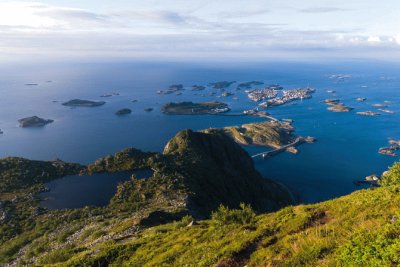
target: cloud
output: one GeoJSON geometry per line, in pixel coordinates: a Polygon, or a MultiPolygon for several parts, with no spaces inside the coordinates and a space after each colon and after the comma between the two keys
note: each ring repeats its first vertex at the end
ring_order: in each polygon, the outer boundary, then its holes
{"type": "Polygon", "coordinates": [[[41,7],[41,10],[39,10],[32,13],[35,15],[60,20],[60,19],[65,20],[77,20],[92,21],[103,22],[108,20],[109,18],[107,15],[91,12],[84,10],[79,9],[63,8],[41,7]]]}
{"type": "Polygon", "coordinates": [[[217,14],[217,17],[224,18],[231,18],[229,19],[241,18],[252,17],[266,14],[270,12],[272,12],[268,9],[260,9],[256,10],[247,10],[237,11],[225,12],[221,12],[217,14]]]}
{"type": "MultiPolygon", "coordinates": [[[[246,58],[303,56],[305,57],[327,55],[325,56],[343,55],[350,51],[355,51],[359,54],[381,49],[389,53],[400,49],[400,35],[382,36],[364,33],[360,28],[351,30],[348,26],[345,30],[335,27],[319,27],[315,30],[291,24],[286,18],[274,17],[274,11],[266,9],[262,10],[226,11],[221,12],[217,10],[208,16],[202,13],[183,11],[144,9],[106,10],[97,13],[89,10],[50,5],[33,2],[4,5],[0,2],[0,58],[9,55],[32,57],[43,55],[58,57],[88,57],[161,58],[166,57],[175,58],[218,58],[239,57],[246,58]],[[8,11],[2,8],[9,7],[8,11]],[[260,17],[265,14],[269,16],[260,17]]],[[[300,10],[304,13],[325,13],[347,10],[333,7],[321,7],[300,10]]],[[[305,14],[297,14],[299,18],[305,14]]]]}
{"type": "Polygon", "coordinates": [[[156,23],[182,24],[187,22],[188,17],[183,16],[177,12],[158,10],[160,11],[138,10],[126,10],[124,11],[116,11],[110,12],[107,14],[115,19],[131,20],[138,21],[144,21],[156,23]]]}
{"type": "Polygon", "coordinates": [[[305,13],[329,13],[336,12],[349,11],[349,9],[340,8],[334,7],[313,7],[315,8],[311,8],[299,9],[300,12],[305,13]]]}

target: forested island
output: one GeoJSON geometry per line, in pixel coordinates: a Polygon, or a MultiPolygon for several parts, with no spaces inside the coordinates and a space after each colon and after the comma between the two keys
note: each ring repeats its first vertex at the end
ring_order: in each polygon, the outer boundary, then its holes
{"type": "Polygon", "coordinates": [[[176,103],[172,102],[165,104],[162,109],[163,113],[171,115],[192,115],[211,114],[215,114],[227,112],[230,110],[227,104],[221,102],[215,101],[210,102],[197,103],[189,102],[180,102],[176,103]]]}
{"type": "Polygon", "coordinates": [[[76,107],[95,107],[104,105],[107,102],[103,101],[96,101],[77,99],[73,99],[63,103],[61,104],[65,106],[76,107]]]}
{"type": "Polygon", "coordinates": [[[44,119],[37,116],[33,116],[24,118],[18,120],[20,127],[26,128],[29,127],[42,127],[50,123],[54,122],[54,120],[48,119],[44,119]]]}

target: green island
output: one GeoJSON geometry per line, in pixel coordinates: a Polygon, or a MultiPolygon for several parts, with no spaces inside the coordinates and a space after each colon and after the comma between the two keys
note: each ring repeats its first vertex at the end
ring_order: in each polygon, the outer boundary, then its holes
{"type": "Polygon", "coordinates": [[[50,123],[54,122],[54,120],[48,119],[44,119],[37,116],[33,116],[24,118],[18,120],[20,127],[26,128],[27,127],[42,127],[50,123]]]}
{"type": "Polygon", "coordinates": [[[76,107],[95,107],[104,105],[107,102],[103,101],[96,101],[77,99],[73,99],[63,103],[61,104],[65,106],[76,107]]]}
{"type": "Polygon", "coordinates": [[[251,82],[246,82],[238,84],[238,86],[236,87],[241,88],[249,89],[253,86],[259,85],[263,85],[265,83],[261,81],[249,81],[251,82]]]}
{"type": "Polygon", "coordinates": [[[66,163],[59,160],[50,162],[36,161],[19,158],[5,158],[0,160],[0,264],[47,266],[384,266],[397,266],[400,262],[400,226],[398,204],[400,200],[400,164],[396,163],[379,180],[380,187],[360,190],[343,197],[311,205],[295,205],[292,196],[283,186],[263,177],[255,169],[250,156],[223,131],[194,132],[188,129],[180,132],[166,144],[163,153],[148,153],[131,148],[100,159],[87,166],[66,163]],[[149,167],[154,170],[153,176],[147,179],[132,179],[119,185],[115,195],[106,207],[87,207],[78,209],[48,210],[40,207],[38,193],[44,190],[44,183],[69,174],[86,173],[117,172],[149,167]]]}
{"type": "Polygon", "coordinates": [[[210,83],[211,86],[216,89],[225,89],[229,87],[233,84],[237,82],[235,81],[217,81],[219,82],[210,83]]]}
{"type": "Polygon", "coordinates": [[[162,108],[162,112],[166,114],[173,115],[194,115],[215,114],[228,112],[230,110],[227,104],[221,102],[215,101],[198,103],[188,102],[177,102],[179,103],[172,102],[165,104],[162,108]]]}

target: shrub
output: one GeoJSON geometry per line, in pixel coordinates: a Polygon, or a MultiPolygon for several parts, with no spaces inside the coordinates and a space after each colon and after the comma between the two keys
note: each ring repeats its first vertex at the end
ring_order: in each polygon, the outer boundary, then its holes
{"type": "Polygon", "coordinates": [[[396,162],[398,163],[394,163],[384,175],[379,183],[383,186],[400,185],[400,163],[396,162]]]}
{"type": "Polygon", "coordinates": [[[69,259],[72,255],[78,251],[71,245],[69,245],[61,249],[55,250],[50,252],[42,258],[40,259],[40,263],[43,264],[52,264],[60,262],[63,262],[69,259]]]}
{"type": "Polygon", "coordinates": [[[400,239],[399,241],[400,230],[399,223],[393,224],[385,224],[381,229],[373,231],[359,231],[352,236],[349,241],[339,248],[339,260],[340,266],[400,266],[400,239]]]}
{"type": "Polygon", "coordinates": [[[250,205],[247,205],[243,203],[240,204],[240,209],[229,209],[229,208],[222,205],[221,204],[217,210],[218,211],[213,212],[211,216],[212,220],[216,225],[221,226],[232,224],[238,224],[242,225],[249,224],[254,224],[256,215],[250,205]]]}

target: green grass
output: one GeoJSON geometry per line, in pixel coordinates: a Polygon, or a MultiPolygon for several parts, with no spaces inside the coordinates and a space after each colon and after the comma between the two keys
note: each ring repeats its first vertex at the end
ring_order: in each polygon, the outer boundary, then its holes
{"type": "Polygon", "coordinates": [[[192,226],[186,226],[191,218],[186,218],[182,221],[154,227],[139,233],[134,239],[120,243],[108,242],[74,255],[70,260],[59,264],[62,266],[90,266],[94,263],[106,262],[113,266],[210,266],[222,263],[238,262],[248,266],[395,266],[400,264],[400,224],[397,218],[400,218],[400,210],[398,204],[400,200],[400,186],[393,186],[359,191],[347,196],[317,204],[288,207],[277,212],[255,216],[247,206],[237,210],[228,209],[221,207],[213,214],[212,219],[201,221],[192,226]]]}

